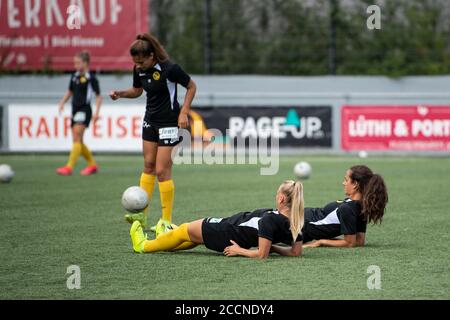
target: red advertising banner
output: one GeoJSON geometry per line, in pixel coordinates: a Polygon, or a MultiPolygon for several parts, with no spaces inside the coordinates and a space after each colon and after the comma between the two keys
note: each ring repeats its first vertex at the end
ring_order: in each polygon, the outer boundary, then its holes
{"type": "Polygon", "coordinates": [[[148,0],[0,0],[0,70],[40,70],[44,69],[63,70],[73,70],[73,54],[82,50],[87,50],[91,55],[91,68],[97,70],[129,70],[133,65],[129,56],[129,46],[135,38],[137,33],[148,32],[148,0]]]}
{"type": "Polygon", "coordinates": [[[450,106],[434,106],[421,105],[417,106],[343,106],[341,112],[341,140],[342,148],[349,151],[356,150],[386,150],[409,151],[450,151],[450,106]]]}

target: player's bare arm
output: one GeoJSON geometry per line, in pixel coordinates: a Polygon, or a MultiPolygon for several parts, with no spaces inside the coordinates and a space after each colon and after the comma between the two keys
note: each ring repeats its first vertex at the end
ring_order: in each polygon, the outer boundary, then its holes
{"type": "Polygon", "coordinates": [[[134,87],[121,91],[111,91],[109,95],[110,96],[112,100],[117,100],[121,98],[127,98],[132,99],[137,98],[141,96],[143,92],[143,88],[135,88],[134,87]]]}
{"type": "Polygon", "coordinates": [[[276,245],[272,245],[271,251],[283,256],[287,256],[296,257],[301,256],[302,252],[302,242],[296,242],[291,246],[287,246],[287,247],[276,245]]]}
{"type": "Polygon", "coordinates": [[[180,114],[178,120],[178,126],[181,128],[185,128],[189,125],[188,117],[191,105],[196,93],[197,88],[195,82],[191,79],[188,84],[186,88],[187,90],[185,97],[183,106],[180,111],[180,114]]]}
{"type": "Polygon", "coordinates": [[[64,108],[64,106],[69,100],[72,96],[72,91],[68,90],[67,90],[62,99],[60,100],[59,105],[59,113],[61,114],[63,112],[64,108]]]}
{"type": "Polygon", "coordinates": [[[259,238],[259,244],[257,249],[245,249],[240,247],[235,241],[231,240],[230,241],[232,245],[225,248],[224,253],[227,257],[236,256],[243,256],[252,258],[265,259],[269,256],[272,242],[270,240],[260,237],[259,238]]]}

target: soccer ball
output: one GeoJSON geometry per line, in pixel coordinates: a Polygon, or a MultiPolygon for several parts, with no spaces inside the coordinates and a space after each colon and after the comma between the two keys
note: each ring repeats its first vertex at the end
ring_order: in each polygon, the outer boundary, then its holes
{"type": "Polygon", "coordinates": [[[359,150],[358,156],[361,158],[366,158],[368,157],[368,153],[366,151],[362,150],[360,152],[359,150]]]}
{"type": "Polygon", "coordinates": [[[125,190],[122,196],[122,205],[124,209],[131,213],[137,213],[142,211],[148,207],[149,203],[148,195],[145,190],[140,187],[136,186],[131,186],[125,190]]]}
{"type": "Polygon", "coordinates": [[[294,168],[294,173],[297,178],[302,179],[308,179],[310,176],[312,172],[312,170],[311,166],[308,162],[302,161],[296,164],[294,168]]]}
{"type": "Polygon", "coordinates": [[[14,176],[14,172],[10,166],[6,164],[1,164],[0,167],[0,182],[5,183],[9,183],[12,179],[14,176]]]}

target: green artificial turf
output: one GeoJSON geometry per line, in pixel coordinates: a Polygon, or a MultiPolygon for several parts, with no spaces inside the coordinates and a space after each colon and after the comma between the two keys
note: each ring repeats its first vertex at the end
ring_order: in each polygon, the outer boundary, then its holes
{"type": "MultiPolygon", "coordinates": [[[[328,156],[281,156],[279,173],[273,176],[261,176],[258,165],[174,165],[174,177],[176,188],[174,222],[178,224],[206,216],[223,217],[241,211],[273,206],[276,189],[283,180],[292,178],[292,168],[299,159],[309,161],[313,168],[312,178],[304,182],[306,206],[322,206],[331,201],[343,198],[342,179],[347,167],[362,162],[383,175],[388,185],[390,200],[382,226],[369,226],[365,247],[350,249],[321,248],[305,249],[302,258],[290,258],[271,255],[265,262],[242,257],[229,258],[201,247],[185,252],[138,255],[132,253],[128,224],[124,220],[120,200],[125,187],[138,184],[142,162],[140,156],[97,156],[101,171],[97,176],[81,177],[78,173],[84,162],[80,160],[75,176],[63,177],[54,174],[56,166],[63,165],[67,157],[58,155],[1,155],[0,162],[11,164],[16,174],[11,184],[0,184],[0,299],[450,299],[449,249],[450,211],[450,158],[359,158],[328,156]],[[367,268],[372,265],[380,266],[381,274],[381,290],[368,290],[367,285],[367,268]],[[66,285],[69,265],[79,265],[81,272],[81,290],[69,290],[66,285]]],[[[150,220],[155,223],[160,215],[159,194],[156,187],[151,207],[150,220]]]]}

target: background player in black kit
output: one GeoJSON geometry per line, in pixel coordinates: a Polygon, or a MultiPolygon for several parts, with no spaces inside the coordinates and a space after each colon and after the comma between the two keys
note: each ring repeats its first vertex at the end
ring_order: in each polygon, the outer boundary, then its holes
{"type": "MultiPolygon", "coordinates": [[[[158,235],[171,229],[172,213],[174,198],[174,183],[172,179],[172,150],[180,141],[178,129],[188,127],[188,115],[196,90],[196,85],[189,75],[184,72],[180,66],[169,61],[169,56],[156,38],[149,34],[137,35],[137,39],[131,46],[130,53],[135,64],[133,72],[133,87],[124,91],[112,91],[109,96],[114,100],[121,98],[137,98],[145,91],[147,95],[147,102],[142,134],[144,159],[144,169],[140,179],[140,185],[148,194],[150,201],[153,194],[155,181],[157,176],[162,206],[162,216],[155,227],[151,229],[158,235]],[[177,100],[177,84],[181,84],[187,90],[183,106],[180,106],[177,100]]],[[[146,229],[148,212],[148,208],[140,214],[126,215],[126,219],[131,223],[137,219],[141,224],[146,229]]]]}
{"type": "Polygon", "coordinates": [[[61,175],[71,175],[76,162],[81,154],[87,160],[87,167],[81,171],[81,175],[88,175],[96,173],[98,169],[97,165],[90,151],[83,141],[84,132],[89,126],[91,119],[95,122],[98,118],[102,101],[100,93],[100,86],[95,74],[89,72],[89,67],[90,57],[88,52],[80,52],[74,56],[74,64],[76,71],[71,77],[68,90],[59,103],[59,111],[61,115],[63,111],[65,103],[72,97],[72,111],[71,126],[72,130],[73,144],[68,163],[64,166],[57,169],[57,173],[61,175]],[[92,116],[91,102],[94,92],[96,96],[96,110],[94,116],[92,116]]]}
{"type": "Polygon", "coordinates": [[[387,189],[383,179],[380,175],[374,173],[366,166],[361,165],[352,167],[346,172],[343,183],[345,194],[349,197],[344,200],[332,202],[328,204],[323,208],[305,208],[305,224],[303,228],[303,233],[304,247],[317,247],[321,246],[336,247],[348,247],[363,246],[365,242],[365,236],[367,223],[381,223],[385,210],[388,199],[387,189]],[[334,239],[342,235],[344,239],[334,239]]]}
{"type": "Polygon", "coordinates": [[[138,253],[149,253],[161,251],[174,251],[190,249],[200,244],[204,244],[207,248],[218,252],[222,252],[227,256],[243,256],[257,258],[267,258],[271,251],[286,256],[300,256],[302,249],[302,236],[301,231],[304,221],[304,210],[303,187],[301,183],[289,180],[280,185],[276,194],[276,210],[270,209],[259,209],[252,212],[242,212],[227,218],[206,218],[183,224],[179,227],[161,235],[154,240],[147,240],[144,234],[139,220],[134,222],[130,231],[134,251],[138,253]],[[288,247],[273,245],[277,243],[285,243],[288,247]],[[255,247],[259,249],[249,249],[255,247]]]}

